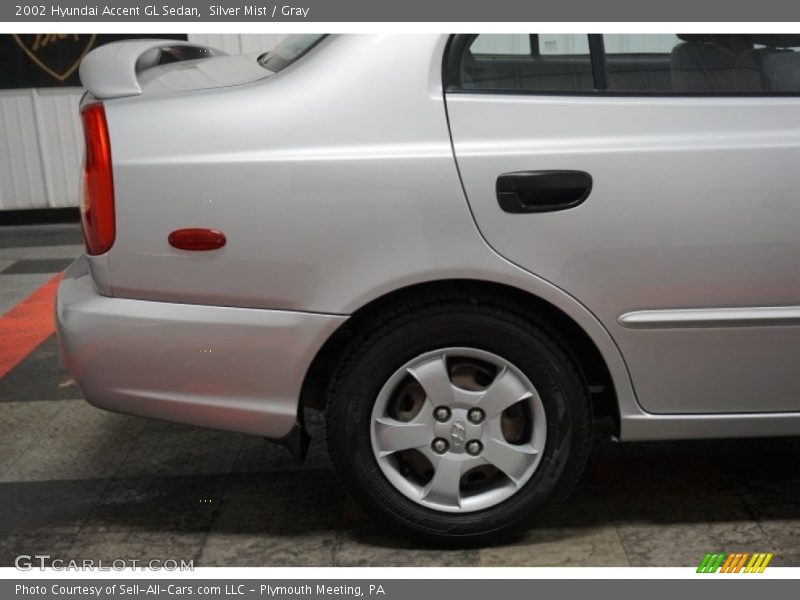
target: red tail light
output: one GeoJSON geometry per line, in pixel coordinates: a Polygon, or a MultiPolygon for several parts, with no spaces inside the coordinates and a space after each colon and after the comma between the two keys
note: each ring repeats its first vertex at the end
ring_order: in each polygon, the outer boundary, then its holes
{"type": "Polygon", "coordinates": [[[107,252],[113,245],[115,238],[115,225],[114,194],[109,137],[103,104],[98,102],[84,106],[81,111],[85,142],[85,154],[83,176],[83,195],[81,203],[81,213],[84,237],[88,254],[95,255],[107,252]]]}

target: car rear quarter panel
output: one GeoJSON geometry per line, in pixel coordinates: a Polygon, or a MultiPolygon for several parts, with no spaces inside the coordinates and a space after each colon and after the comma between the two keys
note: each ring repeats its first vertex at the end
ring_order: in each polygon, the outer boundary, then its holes
{"type": "Polygon", "coordinates": [[[116,244],[107,256],[114,295],[144,299],[340,313],[349,313],[382,290],[442,275],[466,276],[497,261],[483,246],[468,211],[453,160],[438,73],[434,85],[428,67],[441,36],[349,36],[332,38],[297,64],[262,82],[231,88],[111,101],[106,107],[113,150],[118,230],[116,244]],[[168,233],[182,227],[211,227],[225,232],[228,242],[222,250],[202,253],[183,252],[167,245],[168,233]]]}
{"type": "Polygon", "coordinates": [[[117,238],[115,245],[95,266],[114,296],[136,299],[346,315],[388,292],[420,282],[459,278],[491,281],[523,289],[561,308],[590,335],[607,361],[620,402],[631,411],[638,411],[623,359],[605,329],[577,300],[501,257],[484,242],[469,211],[453,157],[442,92],[441,63],[447,35],[332,36],[297,64],[266,80],[233,88],[119,99],[107,103],[116,188],[117,238]],[[176,250],[167,244],[168,233],[182,227],[209,227],[224,231],[229,242],[221,250],[197,253],[176,250]]]}
{"type": "MultiPolygon", "coordinates": [[[[441,63],[446,35],[369,36],[332,36],[297,64],[268,79],[237,87],[113,100],[106,107],[112,144],[118,230],[116,243],[100,266],[112,295],[135,299],[346,315],[387,292],[419,282],[457,278],[493,281],[521,288],[561,308],[589,334],[605,359],[613,378],[623,420],[621,436],[633,439],[745,434],[749,420],[695,419],[692,430],[681,417],[666,420],[640,410],[621,354],[605,327],[575,297],[498,255],[481,237],[464,196],[453,156],[442,94],[441,63]],[[184,227],[211,227],[225,232],[229,243],[220,250],[201,253],[178,251],[167,244],[169,232],[184,227]]],[[[758,431],[768,433],[777,423],[765,423],[758,431]]]]}

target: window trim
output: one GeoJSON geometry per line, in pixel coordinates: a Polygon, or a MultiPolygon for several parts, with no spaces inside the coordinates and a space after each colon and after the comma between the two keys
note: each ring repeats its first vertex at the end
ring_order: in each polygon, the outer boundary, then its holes
{"type": "Polygon", "coordinates": [[[590,60],[595,91],[602,91],[608,89],[608,85],[606,69],[606,58],[603,35],[601,34],[587,34],[589,44],[590,60]]]}
{"type": "Polygon", "coordinates": [[[718,93],[696,92],[646,92],[611,90],[607,89],[607,77],[603,34],[585,34],[589,36],[590,56],[595,90],[559,91],[542,91],[518,90],[503,88],[486,88],[478,89],[461,87],[460,74],[460,57],[465,48],[478,34],[451,34],[445,46],[442,64],[442,77],[443,93],[449,94],[503,95],[518,96],[545,97],[559,96],[563,97],[640,98],[743,98],[755,99],[776,98],[800,98],[800,90],[793,92],[724,92],[718,93]],[[600,44],[592,45],[592,38],[599,38],[600,44]],[[598,81],[605,84],[602,89],[598,89],[598,81]],[[594,57],[597,50],[598,56],[594,57]]]}

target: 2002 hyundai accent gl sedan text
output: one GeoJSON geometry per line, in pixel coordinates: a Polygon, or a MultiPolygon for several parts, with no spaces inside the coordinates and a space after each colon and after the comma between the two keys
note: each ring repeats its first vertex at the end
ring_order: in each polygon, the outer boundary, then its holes
{"type": "Polygon", "coordinates": [[[285,443],[300,458],[306,447],[303,408],[326,408],[329,451],[340,477],[355,498],[410,530],[437,539],[478,539],[509,529],[544,502],[563,498],[577,481],[589,453],[594,415],[612,417],[620,441],[800,434],[800,79],[800,35],[456,35],[292,36],[264,56],[227,56],[215,50],[175,41],[133,41],[99,47],[81,65],[86,156],[82,213],[87,253],[69,268],[59,288],[56,318],[64,357],[89,402],[106,409],[264,436],[285,443]]]}

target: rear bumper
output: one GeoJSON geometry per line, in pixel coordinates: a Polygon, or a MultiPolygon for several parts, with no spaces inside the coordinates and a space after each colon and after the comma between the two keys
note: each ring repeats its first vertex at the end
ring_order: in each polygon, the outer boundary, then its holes
{"type": "Polygon", "coordinates": [[[308,367],[322,344],[347,317],[287,311],[235,308],[145,301],[101,296],[96,290],[89,275],[87,259],[81,257],[67,270],[58,290],[56,310],[57,331],[64,361],[89,402],[102,408],[125,413],[264,436],[275,440],[287,436],[296,422],[300,390],[308,367]]]}

